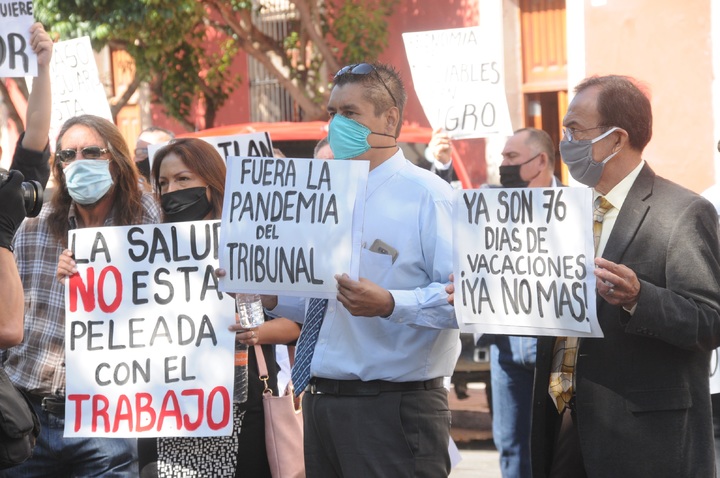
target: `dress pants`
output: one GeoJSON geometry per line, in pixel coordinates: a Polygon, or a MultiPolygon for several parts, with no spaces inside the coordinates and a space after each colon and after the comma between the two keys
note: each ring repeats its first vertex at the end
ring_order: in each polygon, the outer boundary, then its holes
{"type": "Polygon", "coordinates": [[[563,412],[561,424],[555,439],[553,450],[553,455],[551,471],[548,476],[550,478],[587,478],[582,457],[579,436],[577,429],[576,422],[575,412],[567,407],[563,412]]]}
{"type": "Polygon", "coordinates": [[[438,478],[447,477],[451,469],[448,448],[450,424],[451,420],[446,388],[428,390],[384,392],[371,396],[343,396],[305,393],[303,398],[305,462],[307,478],[406,478],[417,477],[438,478]]]}

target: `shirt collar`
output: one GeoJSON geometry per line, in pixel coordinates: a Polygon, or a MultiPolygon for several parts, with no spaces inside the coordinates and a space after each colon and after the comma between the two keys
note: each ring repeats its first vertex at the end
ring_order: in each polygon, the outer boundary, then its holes
{"type": "Polygon", "coordinates": [[[370,197],[375,190],[386,181],[395,174],[405,165],[406,161],[402,149],[398,148],[398,151],[392,156],[370,171],[368,177],[366,197],[370,197]]]}
{"type": "MultiPolygon", "coordinates": [[[[72,200],[69,210],[68,214],[69,230],[78,229],[77,207],[76,203],[72,200]]],[[[106,226],[113,226],[115,210],[114,205],[113,205],[108,213],[108,215],[105,219],[103,225],[106,226]]]]}
{"type": "MultiPolygon", "coordinates": [[[[645,165],[645,161],[641,160],[639,164],[614,187],[606,194],[604,196],[616,209],[620,210],[631,188],[643,167],[645,165]]],[[[594,190],[594,199],[602,195],[594,190]]]]}

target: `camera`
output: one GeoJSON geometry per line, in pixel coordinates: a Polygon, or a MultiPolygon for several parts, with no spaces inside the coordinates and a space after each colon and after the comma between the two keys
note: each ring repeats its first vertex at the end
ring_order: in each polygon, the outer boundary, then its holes
{"type": "MultiPolygon", "coordinates": [[[[44,191],[42,185],[37,181],[32,180],[21,183],[22,196],[24,200],[25,212],[26,217],[34,217],[38,215],[43,205],[43,195],[44,191]]],[[[9,178],[8,170],[0,169],[0,185],[4,184],[9,178]]]]}

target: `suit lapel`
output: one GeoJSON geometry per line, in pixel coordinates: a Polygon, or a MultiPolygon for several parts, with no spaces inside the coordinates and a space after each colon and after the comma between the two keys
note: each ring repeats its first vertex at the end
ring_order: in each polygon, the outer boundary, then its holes
{"type": "MultiPolygon", "coordinates": [[[[645,218],[650,206],[647,200],[651,197],[655,174],[646,163],[631,188],[624,202],[609,238],[602,257],[615,263],[620,263],[628,247],[636,235],[638,230],[645,218]]],[[[609,304],[598,295],[597,304],[599,321],[603,311],[609,304]]]]}
{"type": "Polygon", "coordinates": [[[628,247],[636,235],[638,230],[645,218],[650,206],[647,201],[652,194],[653,185],[655,174],[649,166],[645,164],[629,192],[619,213],[603,253],[603,258],[616,263],[620,263],[628,247]]]}

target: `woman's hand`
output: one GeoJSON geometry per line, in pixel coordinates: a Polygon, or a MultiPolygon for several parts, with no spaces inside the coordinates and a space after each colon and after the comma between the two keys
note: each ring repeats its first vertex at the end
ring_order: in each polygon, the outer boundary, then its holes
{"type": "MultiPolygon", "coordinates": [[[[229,326],[229,330],[236,333],[235,341],[250,346],[255,345],[259,343],[259,328],[257,327],[248,329],[244,328],[238,323],[229,326]]],[[[237,314],[236,315],[236,320],[239,320],[237,314]]]]}

